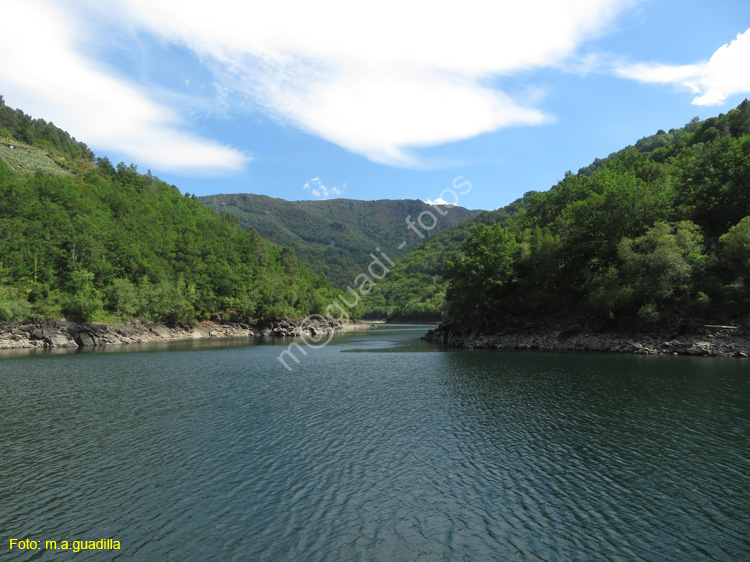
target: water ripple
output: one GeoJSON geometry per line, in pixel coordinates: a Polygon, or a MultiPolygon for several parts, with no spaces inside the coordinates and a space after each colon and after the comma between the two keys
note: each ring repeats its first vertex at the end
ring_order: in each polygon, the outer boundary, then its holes
{"type": "MultiPolygon", "coordinates": [[[[663,358],[483,353],[433,353],[407,329],[350,337],[310,354],[292,374],[277,366],[278,346],[3,359],[0,363],[0,537],[65,541],[112,538],[122,542],[121,552],[82,551],[75,560],[437,560],[602,561],[741,560],[750,558],[750,381],[738,362],[663,358]]],[[[0,550],[7,560],[60,560],[71,553],[40,551],[34,553],[0,550]]]]}

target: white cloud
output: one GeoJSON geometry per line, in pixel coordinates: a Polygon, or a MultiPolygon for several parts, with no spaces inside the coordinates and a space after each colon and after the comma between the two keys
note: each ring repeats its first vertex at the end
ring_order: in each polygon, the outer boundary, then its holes
{"type": "Polygon", "coordinates": [[[728,44],[725,44],[714,53],[708,62],[688,65],[667,65],[655,63],[624,64],[615,69],[616,74],[622,77],[650,83],[675,84],[687,88],[696,95],[692,103],[696,105],[719,105],[725,102],[727,97],[731,95],[750,92],[750,28],[728,44]]]}
{"type": "Polygon", "coordinates": [[[517,99],[488,84],[490,79],[542,67],[562,65],[583,42],[603,32],[618,12],[636,0],[536,0],[496,2],[465,0],[460,4],[437,4],[431,0],[385,0],[371,5],[345,0],[250,2],[215,0],[208,5],[201,0],[120,0],[118,15],[163,40],[188,47],[213,68],[220,83],[247,95],[262,109],[282,121],[379,162],[400,165],[415,165],[412,149],[466,139],[505,127],[548,123],[552,118],[533,104],[535,100],[517,99]]]}
{"type": "Polygon", "coordinates": [[[82,44],[76,41],[88,35],[82,22],[53,3],[43,0],[24,0],[3,5],[3,13],[6,23],[0,36],[0,90],[9,105],[20,106],[26,113],[52,121],[84,141],[101,149],[115,151],[129,156],[139,163],[157,169],[179,173],[240,170],[250,157],[235,149],[202,137],[188,130],[178,112],[165,104],[158,103],[138,89],[82,53],[82,44]]]}
{"type": "Polygon", "coordinates": [[[457,206],[454,204],[449,203],[442,198],[438,197],[440,198],[438,198],[434,200],[429,199],[426,201],[424,201],[426,204],[436,206],[436,205],[441,206],[457,206]]]}
{"type": "Polygon", "coordinates": [[[321,180],[318,176],[305,182],[303,189],[310,190],[312,195],[320,199],[329,199],[329,196],[337,197],[343,194],[346,188],[346,183],[342,184],[342,188],[334,187],[328,188],[327,186],[323,185],[321,180]]]}

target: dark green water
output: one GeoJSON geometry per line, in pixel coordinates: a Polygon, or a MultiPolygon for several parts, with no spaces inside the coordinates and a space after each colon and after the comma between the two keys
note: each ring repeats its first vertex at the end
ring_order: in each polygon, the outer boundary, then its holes
{"type": "Polygon", "coordinates": [[[276,360],[282,345],[241,345],[230,341],[91,353],[0,357],[0,559],[7,560],[405,560],[639,561],[750,560],[750,366],[746,361],[702,358],[441,351],[418,340],[425,328],[398,327],[345,335],[310,353],[290,373],[276,360]],[[9,551],[10,538],[63,541],[110,538],[121,542],[120,552],[9,551]]]}

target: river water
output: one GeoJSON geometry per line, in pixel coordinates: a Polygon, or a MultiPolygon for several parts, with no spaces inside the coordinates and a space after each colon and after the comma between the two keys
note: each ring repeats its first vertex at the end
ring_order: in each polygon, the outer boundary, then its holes
{"type": "Polygon", "coordinates": [[[288,371],[276,359],[289,343],[254,345],[235,340],[125,348],[102,352],[0,356],[0,560],[58,560],[483,561],[639,561],[750,560],[750,369],[746,361],[729,359],[441,350],[418,339],[426,327],[383,327],[339,336],[322,349],[313,349],[288,371]],[[77,552],[45,549],[45,540],[119,540],[121,550],[77,552]],[[10,538],[41,541],[37,550],[9,550],[10,538]]]}

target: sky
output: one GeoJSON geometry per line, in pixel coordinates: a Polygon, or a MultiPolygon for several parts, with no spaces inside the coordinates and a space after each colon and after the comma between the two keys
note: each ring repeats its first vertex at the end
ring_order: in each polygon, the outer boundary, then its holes
{"type": "Polygon", "coordinates": [[[750,3],[746,0],[461,0],[300,1],[172,0],[3,0],[4,31],[0,36],[0,92],[7,105],[56,124],[113,162],[133,163],[190,194],[255,193],[292,200],[337,198],[442,200],[473,209],[499,209],[531,190],[546,191],[565,175],[661,129],[679,128],[696,116],[703,119],[729,111],[750,96],[750,3]]]}

